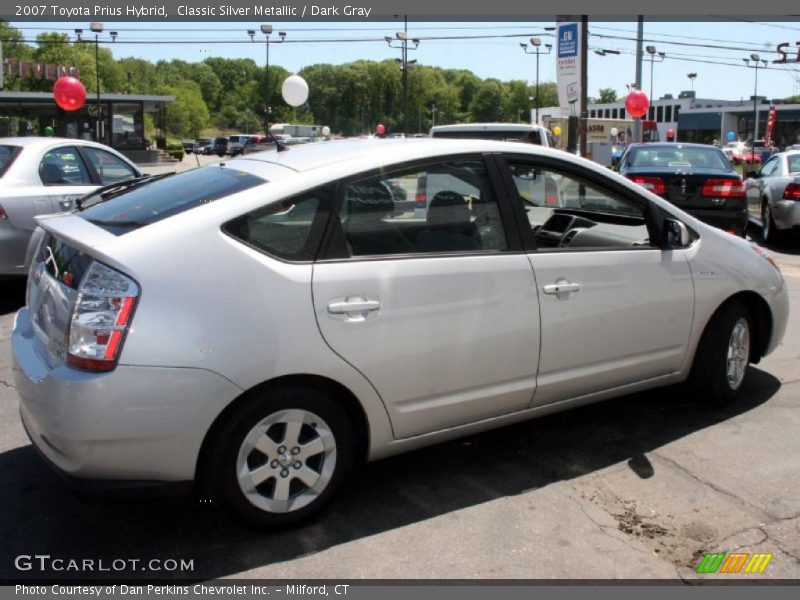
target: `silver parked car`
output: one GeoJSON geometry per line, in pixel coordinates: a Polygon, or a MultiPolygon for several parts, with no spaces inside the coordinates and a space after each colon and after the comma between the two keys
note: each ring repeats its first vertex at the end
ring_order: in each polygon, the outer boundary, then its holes
{"type": "Polygon", "coordinates": [[[685,381],[701,401],[725,404],[740,394],[749,365],[776,349],[788,319],[788,295],[777,265],[759,247],[706,225],[638,185],[590,161],[539,146],[489,141],[419,139],[329,142],[255,154],[152,181],[70,214],[38,219],[45,233],[30,269],[27,306],[16,314],[13,335],[14,372],[22,420],[33,443],[57,469],[79,479],[201,483],[219,506],[261,527],[294,524],[323,507],[355,465],[448,439],[623,394],[685,381]],[[436,188],[423,218],[416,214],[414,198],[394,195],[393,189],[415,190],[431,174],[459,189],[436,188]]]}
{"type": "Polygon", "coordinates": [[[82,140],[45,137],[21,137],[17,138],[0,138],[0,275],[24,275],[29,270],[25,260],[28,243],[35,226],[35,216],[66,211],[74,207],[76,200],[101,186],[141,176],[139,169],[125,157],[107,146],[82,140]]]}
{"type": "Polygon", "coordinates": [[[751,171],[745,183],[749,215],[760,224],[763,238],[768,242],[774,242],[784,232],[800,226],[800,151],[790,151],[773,155],[763,166],[759,172],[751,171]]]}

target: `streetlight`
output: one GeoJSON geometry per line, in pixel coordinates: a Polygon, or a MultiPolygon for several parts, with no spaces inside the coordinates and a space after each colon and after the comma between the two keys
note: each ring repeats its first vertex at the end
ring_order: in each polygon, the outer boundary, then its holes
{"type": "MultiPolygon", "coordinates": [[[[278,32],[280,39],[278,42],[270,42],[270,36],[273,32],[273,26],[270,24],[260,24],[260,31],[265,35],[266,75],[266,92],[265,115],[265,133],[268,138],[269,134],[269,124],[270,104],[272,96],[272,89],[270,85],[269,72],[269,47],[270,43],[280,43],[284,41],[287,32],[278,32]]],[[[253,42],[256,34],[255,30],[248,30],[247,32],[253,42]]]]}
{"type": "Polygon", "coordinates": [[[653,107],[653,80],[654,62],[663,62],[665,56],[665,52],[656,52],[655,46],[649,45],[646,47],[646,51],[649,55],[649,59],[648,59],[651,63],[650,92],[649,98],[650,102],[650,106],[653,107]],[[657,55],[661,60],[655,60],[657,55]]]}
{"type": "Polygon", "coordinates": [[[404,18],[404,30],[396,33],[396,40],[389,36],[385,36],[388,45],[392,48],[401,49],[402,60],[399,60],[403,74],[404,103],[403,122],[403,131],[407,136],[408,130],[408,105],[409,99],[408,76],[408,68],[409,64],[415,64],[416,60],[408,62],[408,51],[417,49],[419,45],[419,39],[409,39],[407,27],[407,15],[404,18]],[[391,45],[395,41],[399,41],[401,45],[391,45]],[[414,43],[413,47],[409,47],[409,42],[414,43]]]}
{"type": "Polygon", "coordinates": [[[759,54],[754,53],[748,58],[742,58],[748,68],[755,68],[755,77],[753,101],[754,120],[753,139],[751,150],[751,162],[755,163],[755,143],[758,136],[758,117],[757,94],[758,68],[767,68],[768,62],[769,61],[761,59],[759,54]],[[752,60],[753,65],[749,64],[752,60]]]}
{"type": "Polygon", "coordinates": [[[435,119],[436,113],[438,110],[434,102],[433,104],[432,102],[430,112],[432,119],[432,127],[436,126],[435,125],[435,119]]]}
{"type": "Polygon", "coordinates": [[[545,44],[546,52],[542,52],[541,47],[542,43],[540,38],[530,38],[530,40],[533,50],[529,52],[527,43],[520,43],[521,47],[526,54],[536,54],[536,73],[535,96],[535,122],[538,123],[539,115],[539,107],[540,103],[539,98],[539,57],[541,53],[548,54],[552,51],[552,44],[545,44]]]}
{"type": "Polygon", "coordinates": [[[694,81],[697,76],[697,73],[693,72],[692,73],[688,73],[687,76],[689,79],[691,83],[691,90],[694,91],[694,81]]]}
{"type": "Polygon", "coordinates": [[[593,51],[598,55],[600,56],[615,55],[619,55],[622,53],[618,50],[610,49],[597,49],[593,51]]]}
{"type": "Polygon", "coordinates": [[[102,113],[100,97],[99,63],[99,34],[103,32],[103,23],[99,22],[94,22],[90,24],[90,30],[95,33],[96,84],[96,141],[101,141],[101,133],[102,113]]]}

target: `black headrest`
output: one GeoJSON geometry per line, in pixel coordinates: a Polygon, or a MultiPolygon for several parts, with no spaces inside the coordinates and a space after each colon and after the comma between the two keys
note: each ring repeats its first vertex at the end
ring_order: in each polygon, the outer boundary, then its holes
{"type": "Polygon", "coordinates": [[[394,202],[391,194],[389,190],[384,184],[377,182],[366,182],[353,184],[349,186],[347,195],[349,208],[350,213],[391,214],[394,210],[394,202]]]}
{"type": "Polygon", "coordinates": [[[42,167],[42,172],[41,177],[44,184],[53,184],[62,183],[64,178],[63,173],[60,167],[53,163],[44,163],[42,167]]]}
{"type": "Polygon", "coordinates": [[[446,227],[457,226],[466,226],[471,223],[470,212],[469,208],[463,196],[451,191],[441,191],[434,196],[429,205],[426,219],[428,224],[432,226],[442,226],[446,227]]]}

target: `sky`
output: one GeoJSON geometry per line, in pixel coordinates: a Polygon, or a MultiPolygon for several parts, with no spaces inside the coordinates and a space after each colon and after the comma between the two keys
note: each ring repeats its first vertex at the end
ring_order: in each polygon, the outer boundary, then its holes
{"type": "MultiPolygon", "coordinates": [[[[800,93],[800,64],[776,65],[770,63],[777,58],[776,45],[788,41],[796,54],[800,40],[800,22],[733,22],[710,18],[706,21],[676,23],[644,20],[645,45],[653,45],[666,56],[653,64],[653,97],[678,93],[693,87],[686,74],[695,72],[694,88],[698,97],[735,100],[753,96],[756,72],[741,61],[755,52],[770,62],[768,68],[758,70],[758,94],[776,99],[800,93]]],[[[554,22],[509,23],[409,22],[409,37],[474,37],[470,39],[439,40],[425,39],[408,56],[423,65],[468,69],[483,78],[516,79],[535,82],[536,56],[524,54],[520,44],[533,34],[540,35],[544,44],[553,42],[552,33],[543,30],[554,22]],[[481,39],[477,36],[508,36],[481,39]]],[[[100,41],[118,57],[134,56],[152,61],[178,59],[196,63],[210,56],[251,58],[261,67],[265,61],[264,40],[259,23],[203,23],[199,22],[141,23],[104,23],[105,31],[118,31],[115,44],[105,32],[100,41]],[[251,42],[246,30],[256,30],[255,42],[251,42]]],[[[309,23],[272,21],[275,32],[286,31],[286,43],[270,45],[270,62],[295,72],[309,65],[321,63],[340,64],[360,59],[379,60],[400,58],[400,50],[390,48],[383,38],[403,29],[402,21],[382,23],[309,23]],[[366,39],[375,41],[343,41],[366,39]]],[[[636,30],[636,22],[589,21],[589,96],[597,95],[599,88],[612,88],[622,97],[635,78],[635,40],[636,30]],[[598,56],[593,50],[619,50],[619,55],[598,56]]],[[[13,23],[30,40],[42,31],[62,31],[74,37],[74,28],[89,29],[89,22],[13,23]]],[[[556,81],[555,49],[550,55],[540,54],[540,82],[556,81]]],[[[643,62],[642,89],[650,95],[651,63],[643,62]]]]}

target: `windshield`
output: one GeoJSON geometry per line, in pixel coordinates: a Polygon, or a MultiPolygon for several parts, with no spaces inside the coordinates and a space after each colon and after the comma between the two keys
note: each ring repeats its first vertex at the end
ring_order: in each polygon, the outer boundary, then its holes
{"type": "Polygon", "coordinates": [[[694,168],[730,171],[731,167],[730,163],[720,151],[712,147],[685,147],[677,145],[650,146],[632,149],[628,164],[634,168],[644,167],[649,168],[694,168]]]}
{"type": "Polygon", "coordinates": [[[105,202],[91,206],[82,212],[80,216],[114,234],[122,234],[178,214],[196,207],[256,186],[265,183],[265,179],[245,172],[213,165],[164,178],[123,193],[105,202]]]}
{"type": "Polygon", "coordinates": [[[21,151],[21,146],[4,145],[0,145],[0,178],[4,175],[21,151]]]}

